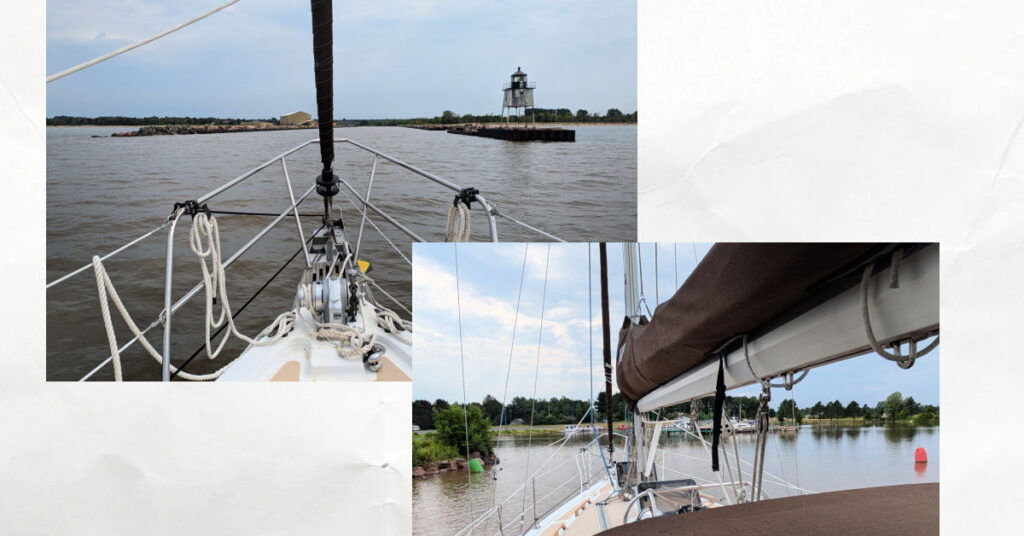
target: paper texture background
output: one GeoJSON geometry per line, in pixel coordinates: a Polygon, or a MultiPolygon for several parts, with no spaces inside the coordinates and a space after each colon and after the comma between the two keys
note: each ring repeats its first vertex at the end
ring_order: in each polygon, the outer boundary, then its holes
{"type": "Polygon", "coordinates": [[[961,534],[987,527],[1000,534],[1019,533],[1018,523],[1008,513],[1018,510],[1020,466],[1008,467],[1015,476],[993,478],[1009,444],[987,440],[989,430],[1006,440],[1021,433],[1005,429],[1024,373],[1018,336],[1024,292],[1020,275],[1024,257],[1024,6],[1019,2],[639,2],[638,234],[641,241],[719,241],[742,240],[817,241],[941,241],[941,285],[942,533],[961,534]],[[966,510],[954,506],[966,500],[971,504],[966,510]]]}
{"type": "MultiPolygon", "coordinates": [[[[1007,427],[1024,368],[1019,358],[1024,244],[1024,14],[1019,2],[643,2],[639,2],[639,240],[648,241],[795,240],[940,241],[942,249],[942,523],[944,533],[1018,532],[1020,468],[1011,460],[1017,430],[1007,427]]],[[[45,45],[44,3],[23,3],[0,19],[0,159],[7,202],[0,212],[5,333],[0,342],[0,528],[11,534],[217,534],[360,533],[406,534],[410,533],[409,387],[326,384],[311,386],[110,385],[44,383],[45,45]]]]}

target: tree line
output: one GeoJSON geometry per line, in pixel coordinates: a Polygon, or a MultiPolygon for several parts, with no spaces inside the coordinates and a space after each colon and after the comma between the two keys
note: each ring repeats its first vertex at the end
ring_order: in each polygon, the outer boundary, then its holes
{"type": "MultiPolygon", "coordinates": [[[[511,116],[509,122],[516,123],[532,122],[543,123],[637,123],[638,112],[625,113],[615,108],[610,108],[603,115],[598,112],[591,112],[585,109],[579,109],[574,112],[567,108],[548,109],[544,108],[535,108],[527,115],[511,116]]],[[[344,119],[340,121],[348,126],[398,126],[444,124],[471,123],[497,123],[506,121],[500,114],[458,114],[450,110],[445,110],[439,116],[404,119],[344,119]]]]}
{"type": "MultiPolygon", "coordinates": [[[[46,119],[46,126],[141,126],[164,125],[237,125],[250,122],[263,122],[280,125],[280,118],[254,119],[235,118],[154,116],[144,117],[111,116],[89,117],[59,115],[46,119]]],[[[579,109],[574,112],[567,108],[548,109],[544,108],[534,108],[532,114],[532,121],[539,123],[637,123],[638,112],[625,113],[615,108],[608,109],[605,114],[579,109]]],[[[465,123],[496,123],[505,121],[499,114],[485,114],[481,115],[467,114],[460,115],[446,109],[440,116],[403,119],[342,119],[335,121],[335,126],[398,126],[465,123]]],[[[530,120],[529,114],[525,116],[511,116],[511,123],[522,123],[530,120]]]]}
{"type": "MultiPolygon", "coordinates": [[[[920,425],[938,425],[939,406],[919,404],[911,397],[904,398],[900,392],[895,392],[873,406],[852,401],[844,405],[838,400],[827,402],[818,401],[811,406],[800,408],[792,398],[782,400],[777,409],[769,409],[769,416],[781,422],[795,419],[799,425],[807,417],[825,420],[836,420],[844,418],[861,418],[867,421],[902,421],[911,420],[920,425]]],[[[590,406],[589,399],[572,399],[564,396],[546,399],[517,396],[506,402],[503,412],[501,400],[487,394],[482,401],[469,403],[471,414],[478,412],[481,417],[492,426],[533,423],[539,425],[576,424],[584,417],[590,406]]],[[[424,430],[436,429],[436,412],[445,410],[453,406],[462,407],[461,403],[450,403],[442,399],[433,401],[415,400],[412,406],[413,424],[424,430]]],[[[726,396],[724,406],[726,415],[735,419],[754,419],[760,406],[756,396],[726,396]]],[[[690,414],[691,402],[663,408],[658,412],[663,419],[687,418],[690,414]]],[[[612,395],[612,416],[615,421],[626,420],[627,405],[620,392],[612,395]]],[[[698,420],[711,419],[713,412],[713,397],[708,397],[696,402],[698,420]]],[[[594,421],[607,422],[606,395],[602,390],[595,400],[594,421]]]]}
{"type": "Polygon", "coordinates": [[[138,126],[165,125],[206,125],[210,124],[225,125],[237,125],[250,122],[265,122],[277,125],[281,123],[278,118],[258,119],[199,117],[159,117],[155,116],[143,117],[110,116],[90,117],[66,116],[60,115],[45,119],[47,126],[138,126]]]}

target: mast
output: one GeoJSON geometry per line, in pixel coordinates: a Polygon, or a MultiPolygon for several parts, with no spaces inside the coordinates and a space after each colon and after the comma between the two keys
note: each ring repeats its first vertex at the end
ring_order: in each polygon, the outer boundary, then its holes
{"type": "MultiPolygon", "coordinates": [[[[333,196],[339,192],[339,179],[333,172],[334,149],[333,138],[333,69],[332,0],[311,0],[313,43],[319,141],[322,164],[322,172],[316,179],[317,193],[324,198],[324,222],[330,230],[334,224],[331,216],[333,196]]],[[[334,235],[328,231],[328,236],[334,235]]]]}
{"type": "Polygon", "coordinates": [[[614,453],[613,432],[613,410],[611,376],[612,372],[611,361],[609,303],[608,278],[607,243],[601,242],[599,248],[601,287],[603,355],[606,401],[606,409],[608,428],[608,447],[610,455],[614,453]]]}
{"type": "Polygon", "coordinates": [[[638,249],[636,243],[623,243],[623,250],[624,291],[625,313],[632,323],[637,324],[642,314],[640,310],[639,293],[639,280],[638,249]]]}

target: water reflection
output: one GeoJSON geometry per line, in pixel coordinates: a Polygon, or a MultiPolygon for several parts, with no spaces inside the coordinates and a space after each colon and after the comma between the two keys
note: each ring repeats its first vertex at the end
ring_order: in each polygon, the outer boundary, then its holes
{"type": "Polygon", "coordinates": [[[918,435],[918,428],[916,427],[901,425],[885,426],[885,437],[888,442],[893,443],[901,443],[913,440],[918,435]]]}
{"type": "MultiPolygon", "coordinates": [[[[774,433],[769,437],[765,460],[766,472],[806,489],[818,492],[878,486],[939,481],[939,427],[885,426],[844,427],[803,425],[798,431],[774,433]],[[929,463],[915,463],[915,450],[919,447],[927,450],[929,463]]],[[[522,486],[526,473],[525,462],[529,454],[531,472],[555,450],[546,444],[556,437],[534,437],[532,449],[526,438],[500,438],[495,445],[502,464],[486,468],[486,472],[469,478],[465,473],[446,473],[413,480],[414,534],[452,534],[464,527],[473,517],[522,486]]],[[[656,471],[668,478],[696,477],[702,482],[718,482],[718,475],[712,472],[704,445],[690,435],[664,434],[659,442],[664,456],[656,459],[656,471]]],[[[538,500],[560,483],[578,479],[576,465],[571,458],[591,437],[571,438],[550,464],[566,462],[559,470],[536,481],[538,500]]],[[[752,462],[756,434],[735,435],[736,446],[743,461],[752,462]]],[[[767,477],[765,491],[773,497],[784,497],[795,493],[767,477]]],[[[505,512],[506,522],[519,512],[525,498],[520,490],[505,512]]],[[[561,491],[539,503],[540,511],[553,507],[552,501],[563,495],[561,491]]],[[[615,461],[624,461],[625,451],[621,441],[616,441],[615,461]]],[[[490,526],[480,533],[497,533],[497,526],[490,526]]],[[[593,467],[595,472],[603,471],[597,459],[593,467]]],[[[532,503],[532,492],[525,495],[526,504],[532,503]]],[[[744,474],[750,470],[749,465],[744,464],[744,474]]],[[[601,442],[607,455],[606,441],[601,442]]]]}

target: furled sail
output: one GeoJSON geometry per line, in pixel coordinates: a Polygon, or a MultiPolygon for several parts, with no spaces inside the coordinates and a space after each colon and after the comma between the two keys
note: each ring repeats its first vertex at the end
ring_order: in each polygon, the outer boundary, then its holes
{"type": "MultiPolygon", "coordinates": [[[[844,243],[724,243],[714,245],[700,264],[672,297],[658,306],[649,322],[644,319],[638,324],[626,321],[620,333],[617,384],[626,398],[636,401],[662,385],[713,358],[712,352],[739,335],[756,333],[856,285],[861,272],[868,263],[877,261],[876,270],[885,269],[896,244],[844,243]]],[[[909,253],[921,245],[901,245],[909,253]]]]}

